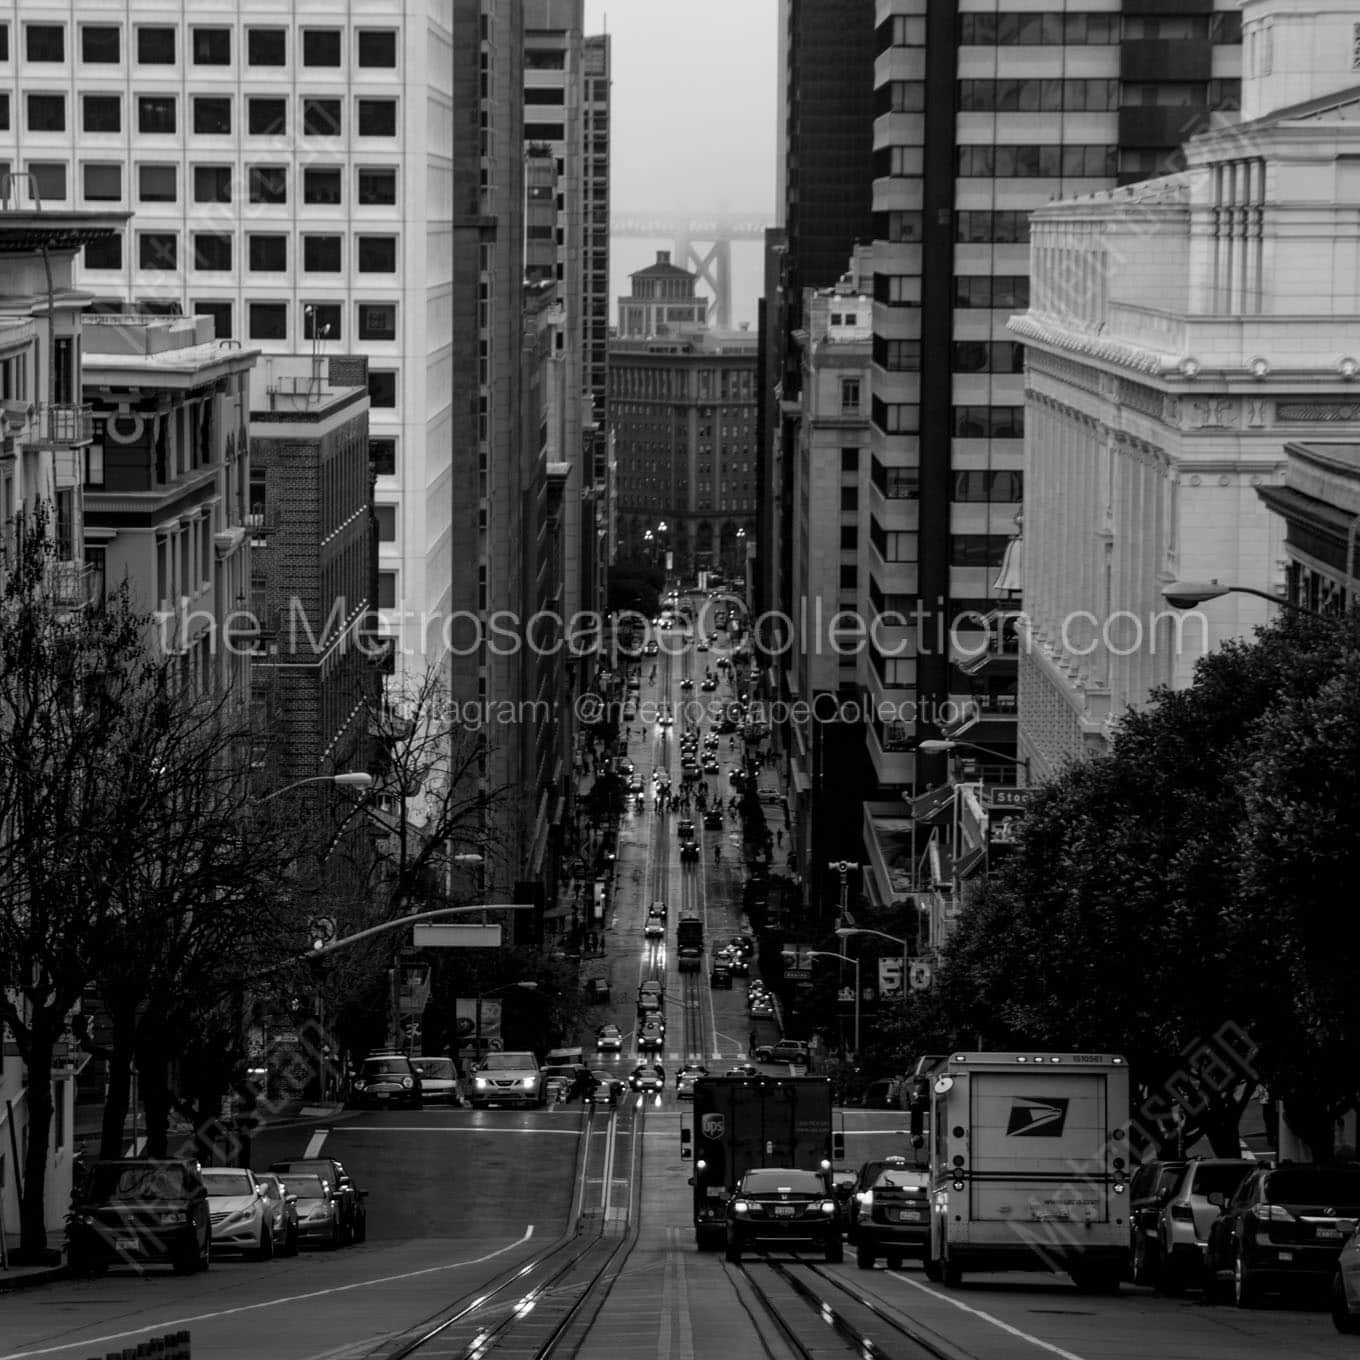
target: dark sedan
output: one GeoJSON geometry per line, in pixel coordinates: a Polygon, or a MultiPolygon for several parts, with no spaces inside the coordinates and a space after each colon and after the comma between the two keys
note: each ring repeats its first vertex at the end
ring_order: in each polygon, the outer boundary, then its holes
{"type": "Polygon", "coordinates": [[[812,1245],[823,1249],[827,1263],[837,1263],[843,1259],[842,1228],[839,1209],[825,1176],[811,1171],[783,1168],[762,1168],[746,1172],[726,1208],[726,1260],[740,1262],[743,1250],[752,1245],[812,1245]]]}
{"type": "Polygon", "coordinates": [[[281,1174],[286,1184],[295,1176],[317,1175],[338,1201],[340,1226],[343,1240],[361,1243],[366,1239],[366,1201],[368,1192],[357,1187],[340,1162],[332,1158],[305,1158],[272,1163],[268,1170],[281,1174]]]}

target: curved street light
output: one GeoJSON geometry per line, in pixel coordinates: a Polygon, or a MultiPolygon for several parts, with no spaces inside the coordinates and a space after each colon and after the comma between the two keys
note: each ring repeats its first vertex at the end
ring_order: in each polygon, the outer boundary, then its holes
{"type": "Polygon", "coordinates": [[[909,942],[905,939],[875,929],[863,927],[839,927],[834,932],[839,938],[846,939],[854,935],[873,935],[889,941],[901,947],[902,955],[902,964],[901,983],[902,993],[905,997],[907,985],[909,942]]]}
{"type": "Polygon", "coordinates": [[[1312,617],[1323,618],[1327,616],[1318,611],[1299,604],[1287,597],[1279,596],[1251,587],[1212,582],[1176,581],[1162,587],[1162,596],[1176,609],[1185,610],[1232,593],[1244,594],[1259,598],[1279,607],[1292,610],[1312,617]]]}
{"type": "Polygon", "coordinates": [[[1019,757],[971,742],[952,739],[926,739],[919,742],[917,749],[921,754],[946,754],[960,748],[972,750],[989,757],[1008,762],[1023,770],[1027,786],[1030,781],[1030,762],[1028,757],[1019,757]]]}
{"type": "MultiPolygon", "coordinates": [[[[853,964],[855,972],[854,1023],[854,1051],[857,1056],[860,1051],[861,1009],[860,963],[858,958],[834,951],[824,950],[807,950],[807,957],[828,957],[853,964]]],[[[837,931],[838,936],[843,932],[837,931]]]]}
{"type": "Polygon", "coordinates": [[[358,771],[308,777],[297,781],[254,799],[255,806],[261,805],[295,789],[312,783],[330,783],[340,787],[363,789],[371,787],[374,781],[373,776],[365,772],[358,771]]]}

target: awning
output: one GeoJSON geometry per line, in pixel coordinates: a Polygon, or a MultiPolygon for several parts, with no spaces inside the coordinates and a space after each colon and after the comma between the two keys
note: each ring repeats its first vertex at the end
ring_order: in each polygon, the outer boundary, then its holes
{"type": "Polygon", "coordinates": [[[1003,559],[993,590],[997,593],[1018,593],[1022,591],[1022,557],[1023,539],[1021,535],[1017,535],[1008,542],[1004,552],[1003,559]]]}
{"type": "Polygon", "coordinates": [[[954,801],[954,786],[949,783],[911,800],[910,805],[912,819],[924,825],[934,827],[945,825],[951,819],[954,801]]]}

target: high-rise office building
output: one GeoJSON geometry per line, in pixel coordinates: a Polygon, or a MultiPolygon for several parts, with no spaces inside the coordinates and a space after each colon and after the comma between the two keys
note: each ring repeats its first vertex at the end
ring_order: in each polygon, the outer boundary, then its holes
{"type": "Polygon", "coordinates": [[[32,170],[45,207],[119,208],[134,213],[125,231],[86,250],[76,281],[99,297],[101,311],[172,310],[213,316],[218,338],[238,338],[268,353],[364,354],[368,359],[378,503],[385,511],[380,557],[384,595],[401,606],[385,619],[410,668],[439,658],[424,645],[418,615],[447,613],[450,587],[450,361],[453,330],[448,240],[453,212],[450,173],[454,55],[448,0],[235,0],[139,0],[133,5],[89,8],[27,0],[0,24],[1,170],[32,170]]]}

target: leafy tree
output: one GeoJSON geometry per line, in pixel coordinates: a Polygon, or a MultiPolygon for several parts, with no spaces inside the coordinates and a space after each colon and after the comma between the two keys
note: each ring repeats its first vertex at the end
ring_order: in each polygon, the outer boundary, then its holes
{"type": "Polygon", "coordinates": [[[664,569],[644,560],[622,559],[609,566],[607,588],[607,609],[615,612],[632,611],[650,620],[659,613],[661,596],[665,583],[664,569]]]}

